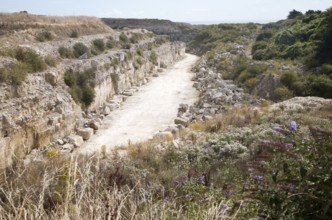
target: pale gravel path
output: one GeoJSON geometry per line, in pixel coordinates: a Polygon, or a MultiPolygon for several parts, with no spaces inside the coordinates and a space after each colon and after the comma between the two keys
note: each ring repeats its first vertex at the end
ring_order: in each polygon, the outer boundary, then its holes
{"type": "Polygon", "coordinates": [[[190,54],[186,54],[185,58],[167,69],[156,78],[154,78],[146,85],[140,88],[140,91],[134,94],[134,96],[128,98],[123,104],[120,109],[114,111],[104,119],[103,124],[96,134],[79,149],[77,153],[90,153],[101,150],[102,145],[107,145],[107,151],[116,146],[124,145],[128,144],[129,139],[131,143],[147,140],[153,136],[156,132],[164,130],[170,125],[172,125],[177,115],[177,110],[180,103],[193,104],[197,99],[198,93],[193,86],[191,79],[193,75],[190,70],[194,63],[197,61],[198,57],[190,54]]]}

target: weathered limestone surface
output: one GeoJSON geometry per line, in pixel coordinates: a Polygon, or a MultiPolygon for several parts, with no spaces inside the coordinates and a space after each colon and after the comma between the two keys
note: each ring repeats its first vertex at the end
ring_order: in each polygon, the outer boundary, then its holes
{"type": "MultiPolygon", "coordinates": [[[[173,42],[175,43],[167,43],[153,49],[159,58],[156,64],[149,60],[150,51],[146,47],[142,61],[142,65],[138,68],[134,68],[134,63],[137,56],[130,60],[126,60],[125,56],[130,50],[114,50],[89,59],[75,60],[68,60],[57,66],[44,72],[29,75],[25,81],[19,86],[12,86],[4,85],[0,86],[0,169],[4,168],[12,164],[14,158],[22,158],[34,149],[40,149],[52,145],[58,145],[70,135],[79,132],[84,139],[88,139],[91,134],[91,130],[81,130],[90,126],[95,131],[100,125],[100,121],[104,115],[110,114],[112,109],[119,107],[119,103],[125,99],[125,97],[116,95],[132,88],[140,86],[148,82],[149,78],[163,66],[169,65],[184,55],[185,49],[184,43],[173,42]],[[67,69],[82,70],[93,67],[96,69],[95,90],[96,96],[95,100],[88,109],[83,109],[73,101],[63,80],[64,73],[67,69]],[[110,60],[117,58],[120,61],[118,67],[109,67],[110,60]],[[115,82],[114,73],[117,77],[115,82]],[[119,96],[122,100],[118,102],[119,96]]],[[[132,47],[130,52],[134,53],[137,48],[132,47]]],[[[79,145],[79,141],[74,145],[79,145]]]]}

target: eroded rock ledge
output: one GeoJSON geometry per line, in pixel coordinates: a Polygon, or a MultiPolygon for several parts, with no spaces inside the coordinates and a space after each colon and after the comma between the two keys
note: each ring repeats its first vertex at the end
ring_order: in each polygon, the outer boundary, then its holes
{"type": "Polygon", "coordinates": [[[177,42],[167,43],[152,49],[143,42],[138,46],[144,51],[137,66],[136,51],[138,47],[133,46],[128,50],[111,50],[100,55],[88,59],[66,60],[53,69],[31,75],[19,86],[11,86],[7,85],[0,88],[0,168],[4,168],[12,164],[14,160],[22,158],[34,149],[43,149],[44,147],[58,145],[65,149],[82,144],[83,139],[88,139],[98,128],[104,116],[109,114],[115,108],[128,96],[135,92],[136,88],[148,82],[151,77],[183,56],[185,52],[185,44],[177,42]],[[92,67],[95,71],[95,92],[96,96],[93,103],[89,107],[84,109],[73,100],[63,79],[65,71],[69,69],[81,71],[92,67]],[[157,60],[150,60],[151,51],[157,55],[157,60]],[[118,65],[111,65],[113,59],[118,61],[118,65]],[[127,58],[129,53],[134,54],[134,58],[127,58]]]}

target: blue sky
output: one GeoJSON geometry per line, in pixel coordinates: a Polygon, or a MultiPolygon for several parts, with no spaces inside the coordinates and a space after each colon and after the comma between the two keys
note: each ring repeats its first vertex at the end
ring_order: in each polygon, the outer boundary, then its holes
{"type": "Polygon", "coordinates": [[[26,10],[30,13],[46,15],[90,15],[100,17],[135,18],[151,18],[168,19],[173,21],[196,22],[204,21],[208,23],[211,22],[260,22],[275,21],[286,18],[288,12],[294,9],[304,12],[310,9],[319,10],[325,10],[332,6],[332,0],[227,0],[165,0],[161,1],[151,0],[0,0],[0,12],[14,12],[26,10]]]}

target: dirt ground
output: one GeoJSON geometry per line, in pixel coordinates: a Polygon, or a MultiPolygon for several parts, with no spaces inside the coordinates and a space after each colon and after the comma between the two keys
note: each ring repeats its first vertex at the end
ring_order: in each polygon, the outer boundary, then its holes
{"type": "Polygon", "coordinates": [[[191,79],[194,74],[189,71],[193,65],[198,59],[198,57],[190,54],[186,54],[185,58],[179,61],[167,69],[157,77],[152,79],[147,85],[140,87],[140,91],[127,99],[120,108],[114,111],[104,119],[103,124],[96,134],[83,145],[78,151],[78,153],[91,153],[97,151],[101,151],[101,145],[107,145],[107,151],[114,147],[128,144],[128,142],[133,143],[147,140],[153,137],[156,132],[165,130],[169,126],[173,124],[177,114],[177,110],[180,103],[189,104],[194,103],[198,97],[198,91],[192,87],[193,83],[191,79]]]}

